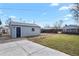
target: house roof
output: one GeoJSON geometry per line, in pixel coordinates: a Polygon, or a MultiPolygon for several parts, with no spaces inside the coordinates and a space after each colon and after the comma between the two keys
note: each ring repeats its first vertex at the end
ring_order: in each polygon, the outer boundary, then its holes
{"type": "Polygon", "coordinates": [[[62,28],[64,29],[78,29],[79,27],[78,25],[67,25],[62,28]]]}
{"type": "Polygon", "coordinates": [[[28,23],[16,22],[12,21],[10,25],[13,26],[23,26],[34,27],[41,27],[36,24],[28,23]]]}
{"type": "Polygon", "coordinates": [[[63,27],[79,27],[79,26],[75,25],[67,25],[65,26],[63,27]]]}
{"type": "Polygon", "coordinates": [[[46,28],[41,28],[46,30],[53,29],[63,29],[61,28],[57,28],[53,27],[50,27],[46,28]]]}

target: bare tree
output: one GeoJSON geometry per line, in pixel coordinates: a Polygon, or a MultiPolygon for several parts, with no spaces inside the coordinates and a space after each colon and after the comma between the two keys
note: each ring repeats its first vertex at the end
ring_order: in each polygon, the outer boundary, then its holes
{"type": "Polygon", "coordinates": [[[57,21],[54,25],[54,26],[56,29],[60,29],[62,27],[63,21],[64,20],[61,20],[57,21]]]}
{"type": "MultiPolygon", "coordinates": [[[[2,35],[1,32],[1,28],[3,27],[0,26],[0,36],[2,35]]],[[[1,26],[2,22],[0,18],[0,24],[1,26]]]]}
{"type": "Polygon", "coordinates": [[[46,28],[50,28],[51,26],[47,24],[43,27],[46,28]]]}
{"type": "Polygon", "coordinates": [[[59,20],[58,23],[58,27],[61,28],[63,23],[63,20],[59,20]]]}
{"type": "Polygon", "coordinates": [[[0,20],[0,26],[2,23],[1,18],[0,20]]]}
{"type": "Polygon", "coordinates": [[[70,10],[72,13],[74,21],[75,20],[78,26],[79,22],[79,3],[74,3],[72,7],[71,6],[70,10]]]}
{"type": "Polygon", "coordinates": [[[11,20],[12,22],[11,18],[8,18],[5,23],[6,23],[6,25],[10,26],[11,20]]]}

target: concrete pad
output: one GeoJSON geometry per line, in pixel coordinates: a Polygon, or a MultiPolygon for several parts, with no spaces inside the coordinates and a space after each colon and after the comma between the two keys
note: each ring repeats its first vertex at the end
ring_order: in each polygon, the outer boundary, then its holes
{"type": "Polygon", "coordinates": [[[70,56],[66,54],[56,50],[44,47],[46,48],[42,49],[41,50],[31,54],[31,56],[70,56]]]}
{"type": "Polygon", "coordinates": [[[27,53],[22,49],[20,47],[16,46],[17,47],[11,47],[4,50],[0,50],[0,56],[25,56],[29,54],[27,53]]]}
{"type": "Polygon", "coordinates": [[[8,48],[15,47],[18,45],[14,43],[16,42],[9,42],[11,43],[0,44],[0,50],[3,50],[8,48]]]}
{"type": "Polygon", "coordinates": [[[45,46],[41,46],[41,45],[30,41],[24,40],[16,42],[17,44],[23,48],[30,54],[34,52],[39,51],[41,49],[45,48],[45,46]]]}
{"type": "MultiPolygon", "coordinates": [[[[66,54],[53,49],[46,47],[36,43],[26,40],[20,40],[18,41],[13,42],[2,44],[0,44],[0,55],[5,56],[70,56],[66,54]]],[[[22,39],[22,38],[21,37],[21,39],[22,39]]]]}

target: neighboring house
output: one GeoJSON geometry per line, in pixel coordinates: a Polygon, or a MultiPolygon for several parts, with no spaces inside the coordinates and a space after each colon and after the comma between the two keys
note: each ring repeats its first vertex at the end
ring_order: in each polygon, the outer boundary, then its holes
{"type": "Polygon", "coordinates": [[[79,26],[75,25],[65,25],[63,28],[63,32],[66,33],[72,33],[76,34],[79,33],[79,26]]]}
{"type": "Polygon", "coordinates": [[[0,27],[0,36],[2,33],[2,27],[0,27]]]}
{"type": "Polygon", "coordinates": [[[24,37],[29,36],[33,36],[40,35],[40,26],[39,26],[35,24],[26,23],[14,22],[12,21],[10,24],[10,34],[12,38],[24,37]]]}
{"type": "Polygon", "coordinates": [[[59,28],[59,29],[52,27],[48,28],[42,28],[41,31],[43,33],[59,33],[57,32],[61,31],[63,30],[59,28]]]}
{"type": "Polygon", "coordinates": [[[10,31],[9,27],[5,26],[1,26],[3,27],[0,27],[0,34],[3,34],[1,35],[5,34],[10,35],[10,31]]]}

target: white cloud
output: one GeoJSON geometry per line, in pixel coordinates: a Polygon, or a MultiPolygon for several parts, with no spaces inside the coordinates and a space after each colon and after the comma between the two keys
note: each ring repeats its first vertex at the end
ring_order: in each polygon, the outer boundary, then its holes
{"type": "Polygon", "coordinates": [[[68,10],[68,9],[72,8],[73,4],[71,4],[67,6],[63,6],[59,8],[60,11],[64,10],[68,10]]]}
{"type": "Polygon", "coordinates": [[[59,3],[51,3],[50,6],[59,6],[59,3]]]}
{"type": "Polygon", "coordinates": [[[61,11],[63,10],[67,10],[71,7],[65,6],[62,7],[58,9],[61,11]]]}
{"type": "Polygon", "coordinates": [[[70,20],[72,16],[72,14],[68,14],[64,16],[63,20],[70,20]]]}
{"type": "Polygon", "coordinates": [[[64,20],[68,20],[70,19],[65,17],[64,20]]]}
{"type": "Polygon", "coordinates": [[[16,21],[16,16],[9,16],[9,19],[10,17],[12,21],[16,21]]]}
{"type": "Polygon", "coordinates": [[[71,19],[72,15],[73,14],[68,14],[64,16],[63,19],[65,21],[67,21],[71,19]]]}
{"type": "Polygon", "coordinates": [[[72,17],[72,14],[68,14],[64,17],[72,17]]]}
{"type": "Polygon", "coordinates": [[[12,18],[16,18],[16,16],[8,16],[12,18]]]}
{"type": "Polygon", "coordinates": [[[3,14],[3,12],[4,11],[0,10],[0,14],[3,14]]]}

